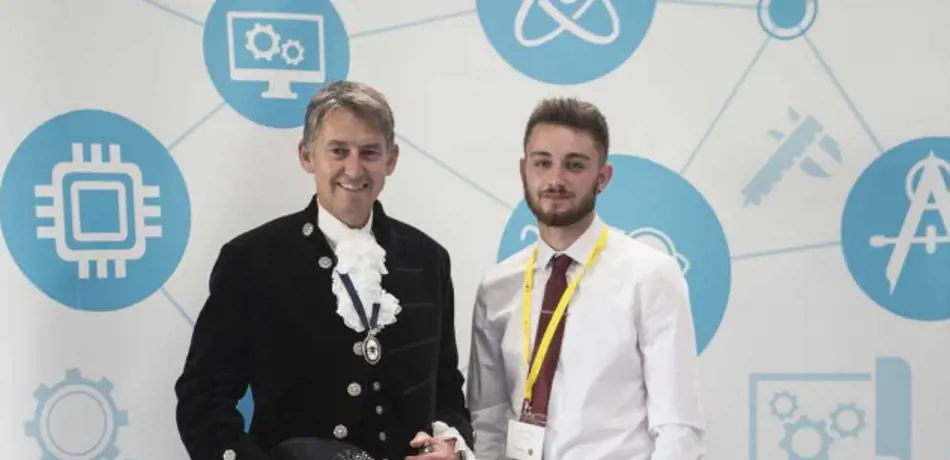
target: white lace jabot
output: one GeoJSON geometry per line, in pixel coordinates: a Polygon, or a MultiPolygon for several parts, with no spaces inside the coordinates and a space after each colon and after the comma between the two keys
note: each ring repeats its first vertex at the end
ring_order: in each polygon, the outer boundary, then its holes
{"type": "Polygon", "coordinates": [[[332,272],[332,290],[338,300],[337,313],[348,327],[358,332],[365,332],[365,328],[353,302],[341,279],[339,274],[348,274],[364,308],[367,319],[371,320],[374,303],[380,303],[378,327],[380,329],[395,322],[401,308],[397,299],[381,287],[382,276],[388,274],[385,265],[385,251],[376,241],[371,232],[372,214],[366,224],[360,229],[351,229],[326,210],[318,203],[319,211],[318,226],[334,249],[338,262],[332,272]]]}
{"type": "MultiPolygon", "coordinates": [[[[380,302],[380,311],[378,321],[379,328],[394,323],[401,308],[397,299],[381,288],[382,276],[388,274],[385,265],[385,250],[376,242],[371,230],[373,218],[372,212],[365,226],[359,229],[351,229],[321,206],[318,201],[319,212],[318,226],[336,253],[338,262],[332,273],[332,289],[338,300],[337,314],[342,317],[346,325],[357,332],[364,332],[365,328],[362,323],[353,303],[340,278],[340,273],[348,273],[366,311],[367,319],[371,318],[373,303],[380,302]]],[[[434,437],[456,440],[456,452],[461,452],[464,460],[475,460],[474,455],[459,432],[441,421],[437,421],[433,423],[434,437]]]]}

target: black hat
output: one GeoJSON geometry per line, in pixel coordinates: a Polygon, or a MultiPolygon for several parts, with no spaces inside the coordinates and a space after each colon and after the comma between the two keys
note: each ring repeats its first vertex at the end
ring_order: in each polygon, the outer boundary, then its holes
{"type": "Polygon", "coordinates": [[[274,448],[270,453],[274,460],[375,460],[368,453],[357,447],[349,444],[337,441],[310,437],[296,437],[284,441],[274,448]]]}

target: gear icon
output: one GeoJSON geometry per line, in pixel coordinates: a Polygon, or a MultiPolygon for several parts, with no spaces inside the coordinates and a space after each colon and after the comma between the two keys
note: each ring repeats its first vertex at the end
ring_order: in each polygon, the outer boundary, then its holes
{"type": "MultiPolygon", "coordinates": [[[[37,403],[34,419],[25,422],[25,433],[27,437],[35,438],[42,451],[42,460],[51,460],[67,458],[81,458],[91,460],[115,460],[120,453],[115,444],[119,429],[129,424],[127,412],[118,409],[111,395],[113,385],[108,379],[103,378],[97,382],[85,378],[78,369],[68,369],[65,374],[65,379],[51,387],[40,384],[34,393],[37,403]],[[62,415],[56,412],[68,412],[80,405],[87,405],[91,403],[97,405],[99,410],[83,415],[84,424],[91,418],[102,417],[102,431],[92,438],[86,438],[77,443],[75,433],[69,433],[71,427],[61,427],[61,422],[56,419],[71,418],[70,415],[62,415]],[[65,434],[70,438],[66,441],[54,439],[65,434]],[[56,407],[63,402],[67,402],[68,408],[63,409],[56,407]],[[57,428],[63,428],[61,433],[57,428]]],[[[88,426],[99,426],[93,422],[88,426]]]]}
{"type": "Polygon", "coordinates": [[[772,413],[781,420],[787,420],[793,417],[795,413],[799,408],[796,396],[787,391],[783,391],[775,393],[775,394],[769,404],[771,408],[772,413]]]}
{"type": "Polygon", "coordinates": [[[276,33],[271,24],[263,25],[257,22],[252,29],[246,32],[246,36],[247,40],[246,47],[252,54],[255,60],[263,59],[270,61],[274,55],[280,51],[280,35],[276,33]],[[266,35],[270,41],[270,47],[266,49],[262,49],[255,43],[260,34],[266,35]]]}
{"type": "Polygon", "coordinates": [[[295,66],[299,65],[304,59],[303,52],[304,54],[304,49],[298,40],[289,39],[281,47],[281,56],[287,64],[295,66]],[[293,55],[288,51],[292,49],[294,50],[293,55]]]}
{"type": "Polygon", "coordinates": [[[788,454],[789,460],[829,460],[829,449],[834,440],[827,432],[825,421],[815,421],[811,420],[806,416],[802,416],[798,421],[785,424],[785,434],[783,438],[780,442],[780,447],[784,449],[788,454]],[[818,435],[820,446],[809,455],[805,455],[796,451],[795,441],[795,437],[803,433],[810,431],[818,435]]]}
{"type": "Polygon", "coordinates": [[[866,412],[858,407],[854,402],[847,404],[839,404],[829,417],[832,423],[831,430],[836,431],[841,438],[855,437],[867,427],[866,422],[866,412]],[[854,422],[848,419],[847,414],[852,414],[854,418],[854,422]],[[843,421],[841,417],[845,417],[843,421]]]}

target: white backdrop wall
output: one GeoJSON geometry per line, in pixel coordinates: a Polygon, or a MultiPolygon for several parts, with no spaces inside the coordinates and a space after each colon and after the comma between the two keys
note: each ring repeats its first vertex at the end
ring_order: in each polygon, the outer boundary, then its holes
{"type": "Polygon", "coordinates": [[[186,459],[175,428],[173,383],[182,365],[193,322],[204,300],[209,270],[221,243],[251,227],[304,206],[314,188],[295,158],[306,100],[325,81],[348,77],[370,83],[392,98],[403,155],[381,198],[390,213],[422,228],[447,246],[453,258],[460,354],[467,361],[473,291],[483,270],[534,239],[517,171],[523,125],[536,100],[549,95],[575,95],[597,103],[610,120],[615,177],[597,207],[608,222],[677,253],[689,281],[699,340],[710,460],[933,460],[950,458],[950,371],[946,356],[950,340],[950,54],[950,3],[936,0],[599,0],[595,1],[471,0],[217,0],[4,0],[0,5],[0,166],[2,353],[0,449],[8,459],[186,459]]]}

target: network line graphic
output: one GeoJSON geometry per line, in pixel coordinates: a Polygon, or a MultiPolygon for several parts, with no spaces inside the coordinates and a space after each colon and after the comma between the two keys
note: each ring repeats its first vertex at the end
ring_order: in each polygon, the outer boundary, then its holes
{"type": "MultiPolygon", "coordinates": [[[[800,40],[811,52],[875,148],[882,154],[884,148],[817,46],[807,34],[807,30],[795,37],[776,37],[767,30],[763,29],[765,37],[743,70],[739,79],[726,96],[716,114],[678,172],[685,177],[711,134],[715,131],[723,115],[727,111],[736,95],[740,92],[749,75],[771,44],[777,41],[800,40]]],[[[413,150],[493,202],[509,210],[513,210],[514,206],[494,194],[426,149],[413,142],[400,132],[396,136],[413,150]]],[[[477,12],[474,7],[378,28],[348,33],[350,40],[390,33],[440,22],[476,16],[477,12]]],[[[706,8],[748,15],[750,20],[761,21],[756,14],[764,0],[743,3],[722,1],[686,0],[657,0],[658,5],[672,8],[677,7],[706,8]]],[[[810,244],[742,254],[732,254],[731,258],[735,262],[798,252],[838,247],[840,241],[825,241],[810,244]]],[[[204,27],[204,22],[179,11],[157,0],[140,0],[140,1],[181,20],[191,23],[199,27],[204,27]]],[[[222,102],[207,114],[192,125],[178,138],[167,147],[172,150],[228,104],[222,102]]],[[[190,326],[194,321],[165,287],[160,291],[190,326]]]]}

